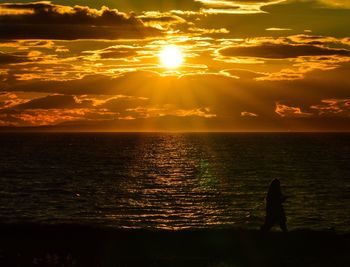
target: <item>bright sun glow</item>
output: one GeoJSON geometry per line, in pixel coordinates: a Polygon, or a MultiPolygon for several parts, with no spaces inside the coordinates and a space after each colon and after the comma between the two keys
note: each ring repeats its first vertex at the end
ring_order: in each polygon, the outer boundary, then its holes
{"type": "Polygon", "coordinates": [[[184,60],[183,55],[179,47],[172,45],[173,46],[168,46],[163,48],[160,53],[159,56],[160,61],[163,66],[167,68],[178,68],[182,64],[184,60]]]}

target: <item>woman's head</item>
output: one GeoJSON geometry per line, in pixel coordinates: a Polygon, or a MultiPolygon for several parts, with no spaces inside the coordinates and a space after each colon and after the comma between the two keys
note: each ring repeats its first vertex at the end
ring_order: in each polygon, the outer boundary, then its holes
{"type": "Polygon", "coordinates": [[[275,178],[277,179],[275,179],[272,181],[270,186],[273,187],[280,187],[280,183],[279,179],[275,178]]]}
{"type": "Polygon", "coordinates": [[[269,195],[273,194],[271,195],[273,195],[277,193],[280,193],[281,189],[280,188],[280,181],[278,179],[274,179],[271,183],[269,189],[269,195]]]}

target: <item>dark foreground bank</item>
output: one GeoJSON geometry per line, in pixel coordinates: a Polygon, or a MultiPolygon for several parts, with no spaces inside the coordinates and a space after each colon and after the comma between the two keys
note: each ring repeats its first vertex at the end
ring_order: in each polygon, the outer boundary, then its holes
{"type": "Polygon", "coordinates": [[[350,235],[330,232],[296,231],[285,234],[278,232],[274,232],[263,235],[258,231],[238,230],[231,229],[215,230],[150,231],[140,230],[124,230],[106,229],[74,225],[47,226],[37,225],[0,225],[0,266],[192,266],[206,266],[210,267],[241,266],[350,266],[350,235]]]}

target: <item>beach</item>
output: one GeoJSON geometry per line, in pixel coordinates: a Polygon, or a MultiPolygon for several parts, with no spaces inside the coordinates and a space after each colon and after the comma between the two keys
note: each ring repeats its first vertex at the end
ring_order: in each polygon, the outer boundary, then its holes
{"type": "Polygon", "coordinates": [[[264,234],[257,230],[228,229],[174,230],[134,230],[94,227],[79,225],[60,225],[14,224],[0,226],[0,266],[7,266],[213,266],[307,266],[350,266],[350,256],[348,252],[350,248],[350,235],[337,233],[330,231],[314,231],[306,230],[292,231],[285,234],[276,231],[264,234]]]}

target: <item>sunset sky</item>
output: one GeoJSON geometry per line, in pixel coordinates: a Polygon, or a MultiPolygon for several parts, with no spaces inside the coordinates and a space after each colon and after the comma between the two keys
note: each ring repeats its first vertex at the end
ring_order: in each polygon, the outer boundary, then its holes
{"type": "Polygon", "coordinates": [[[55,126],[49,129],[92,131],[335,131],[350,130],[350,0],[108,0],[8,1],[0,1],[0,128],[31,126],[55,126]]]}

